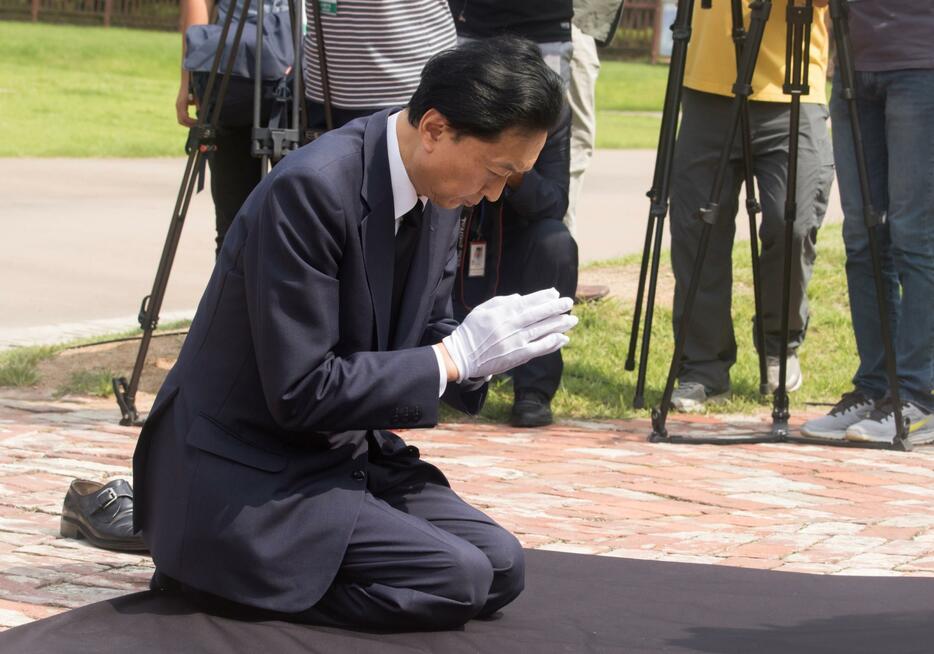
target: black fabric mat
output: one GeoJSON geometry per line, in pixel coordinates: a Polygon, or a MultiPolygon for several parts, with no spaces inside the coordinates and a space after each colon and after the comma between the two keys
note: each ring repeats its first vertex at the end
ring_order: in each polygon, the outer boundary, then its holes
{"type": "Polygon", "coordinates": [[[826,576],[762,571],[719,566],[659,562],[536,551],[528,551],[527,590],[497,621],[473,621],[461,630],[429,633],[372,634],[273,622],[241,622],[198,612],[181,597],[143,592],[101,602],[0,633],[0,653],[42,654],[127,652],[131,654],[204,653],[314,654],[321,653],[358,654],[466,653],[693,652],[760,654],[838,653],[899,654],[934,652],[934,579],[826,576]]]}

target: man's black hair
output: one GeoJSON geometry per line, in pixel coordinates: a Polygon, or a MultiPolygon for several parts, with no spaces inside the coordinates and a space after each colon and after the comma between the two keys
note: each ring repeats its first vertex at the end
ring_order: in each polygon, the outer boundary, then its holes
{"type": "Polygon", "coordinates": [[[467,41],[456,48],[439,53],[430,59],[423,69],[420,82],[408,105],[408,119],[416,127],[425,113],[432,107],[441,113],[455,130],[466,135],[488,140],[494,139],[510,128],[531,132],[552,129],[558,121],[564,105],[565,91],[561,78],[545,64],[537,46],[529,40],[512,35],[493,38],[467,41]]]}

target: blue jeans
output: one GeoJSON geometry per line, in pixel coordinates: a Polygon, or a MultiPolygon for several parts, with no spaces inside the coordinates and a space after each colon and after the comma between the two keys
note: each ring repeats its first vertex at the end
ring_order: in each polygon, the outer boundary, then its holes
{"type": "MultiPolygon", "coordinates": [[[[923,69],[856,73],[857,105],[869,176],[872,204],[878,213],[885,216],[885,223],[876,229],[895,345],[900,395],[929,409],[934,409],[934,309],[934,120],[934,70],[923,69]]],[[[867,231],[864,221],[848,105],[840,95],[842,81],[836,76],[831,104],[832,138],[844,218],[843,232],[847,256],[846,268],[852,319],[860,361],[853,385],[875,399],[884,395],[888,385],[867,231]]]]}

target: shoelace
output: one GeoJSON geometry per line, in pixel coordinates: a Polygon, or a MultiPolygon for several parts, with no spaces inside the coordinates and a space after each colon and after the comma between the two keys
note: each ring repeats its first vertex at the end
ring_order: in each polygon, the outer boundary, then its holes
{"type": "MultiPolygon", "coordinates": [[[[894,413],[894,403],[892,399],[888,397],[877,403],[870,415],[868,419],[879,422],[883,422],[894,413]]],[[[900,403],[902,410],[908,408],[908,403],[902,400],[900,403]]]]}
{"type": "Polygon", "coordinates": [[[831,415],[839,415],[845,413],[855,406],[865,403],[869,400],[861,391],[852,391],[843,394],[840,401],[835,405],[831,411],[831,415]]]}

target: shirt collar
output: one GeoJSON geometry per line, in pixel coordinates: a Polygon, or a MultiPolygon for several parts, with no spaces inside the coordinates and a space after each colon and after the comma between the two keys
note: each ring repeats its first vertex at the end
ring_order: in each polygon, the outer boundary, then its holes
{"type": "Polygon", "coordinates": [[[398,221],[415,206],[416,202],[421,199],[424,206],[427,198],[418,196],[415,188],[410,179],[403,163],[396,130],[397,120],[401,112],[397,112],[387,117],[387,145],[389,166],[394,206],[394,218],[398,221]]]}

